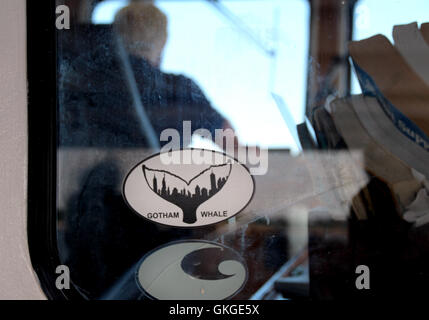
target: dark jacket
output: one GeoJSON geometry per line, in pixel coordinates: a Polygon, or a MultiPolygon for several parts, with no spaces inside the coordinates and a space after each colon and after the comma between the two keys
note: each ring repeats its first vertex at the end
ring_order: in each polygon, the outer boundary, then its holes
{"type": "MultiPolygon", "coordinates": [[[[111,31],[108,27],[89,26],[63,34],[59,39],[58,70],[58,90],[59,150],[66,149],[75,154],[79,161],[79,169],[60,175],[59,188],[67,188],[67,182],[80,178],[78,190],[71,194],[67,194],[66,208],[57,214],[62,228],[58,234],[58,248],[62,262],[70,267],[71,279],[90,299],[100,297],[140,260],[144,254],[159,245],[172,240],[195,236],[195,232],[182,229],[161,227],[138,216],[127,207],[120,192],[124,172],[131,168],[120,168],[121,164],[112,159],[90,164],[85,162],[86,158],[79,155],[80,150],[91,152],[101,148],[112,154],[121,155],[122,150],[129,148],[143,148],[148,146],[132,103],[115,49],[111,31]]],[[[193,81],[184,76],[164,73],[150,65],[147,61],[133,56],[129,57],[143,105],[158,136],[164,129],[173,128],[182,133],[182,121],[191,120],[193,129],[204,128],[210,130],[213,136],[215,128],[222,128],[224,120],[220,114],[213,109],[201,90],[193,81]]],[[[64,162],[58,167],[65,168],[71,163],[67,158],[62,158],[64,162]]]]}

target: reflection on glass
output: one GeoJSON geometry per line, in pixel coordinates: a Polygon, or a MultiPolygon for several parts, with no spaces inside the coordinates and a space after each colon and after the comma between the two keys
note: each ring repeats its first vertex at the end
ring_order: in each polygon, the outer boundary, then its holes
{"type": "MultiPolygon", "coordinates": [[[[58,196],[58,249],[61,261],[70,268],[73,285],[88,299],[139,299],[148,298],[140,290],[134,276],[141,258],[157,246],[180,239],[204,239],[220,242],[236,250],[249,265],[250,275],[246,285],[234,298],[250,298],[291,256],[299,253],[306,245],[306,239],[289,229],[299,221],[301,231],[306,219],[288,219],[279,195],[292,186],[287,178],[279,185],[275,195],[269,189],[259,194],[254,207],[247,209],[244,220],[236,219],[193,230],[160,226],[140,218],[125,204],[122,194],[122,184],[129,171],[139,162],[156,152],[151,141],[151,133],[159,139],[165,129],[174,130],[182,139],[179,147],[196,146],[223,149],[208,142],[204,134],[185,139],[183,121],[191,121],[193,130],[203,128],[214,138],[216,129],[235,128],[240,143],[297,150],[297,146],[282,116],[274,96],[290,110],[292,124],[302,122],[304,107],[308,17],[308,5],[305,1],[247,1],[210,3],[206,1],[156,1],[156,6],[147,2],[130,4],[126,1],[103,1],[94,10],[91,23],[75,24],[69,32],[58,33],[58,196]],[[268,207],[278,208],[271,213],[261,210],[268,207]]],[[[211,191],[205,188],[196,191],[201,197],[200,202],[221,191],[229,176],[214,172],[211,191]]],[[[287,169],[280,172],[271,171],[269,177],[287,177],[287,169]]],[[[162,190],[162,176],[154,184],[162,190]]],[[[283,157],[289,157],[288,151],[279,151],[283,157]]],[[[164,197],[178,197],[173,191],[164,197]]],[[[281,159],[275,167],[282,168],[281,159]]],[[[161,146],[169,141],[159,141],[161,146]]]]}
{"type": "MultiPolygon", "coordinates": [[[[303,122],[304,114],[309,25],[309,4],[303,0],[281,1],[274,0],[264,1],[255,1],[220,1],[220,6],[215,6],[206,1],[156,1],[156,5],[168,16],[168,32],[169,36],[163,56],[161,67],[163,71],[187,75],[199,84],[215,108],[229,120],[237,131],[240,141],[250,145],[259,145],[274,148],[290,148],[297,151],[297,147],[271,94],[275,93],[281,96],[290,110],[296,124],[303,122]]],[[[111,23],[121,1],[107,1],[99,4],[93,16],[94,23],[111,23]]],[[[126,1],[121,2],[126,6],[126,1]]]]}

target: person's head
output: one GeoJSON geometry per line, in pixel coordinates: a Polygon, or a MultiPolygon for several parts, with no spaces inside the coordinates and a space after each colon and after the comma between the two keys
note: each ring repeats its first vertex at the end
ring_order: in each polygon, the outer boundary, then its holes
{"type": "Polygon", "coordinates": [[[138,2],[134,2],[119,11],[115,18],[115,27],[122,39],[125,47],[131,54],[145,58],[151,64],[158,67],[167,38],[167,16],[151,3],[138,2]]]}

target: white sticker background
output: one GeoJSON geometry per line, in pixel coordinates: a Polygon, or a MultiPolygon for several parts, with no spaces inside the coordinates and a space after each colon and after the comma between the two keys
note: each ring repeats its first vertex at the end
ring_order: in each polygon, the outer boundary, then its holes
{"type": "MultiPolygon", "coordinates": [[[[197,227],[216,223],[230,218],[242,210],[250,201],[254,191],[254,183],[250,174],[246,168],[231,157],[225,155],[225,164],[231,161],[231,168],[230,173],[226,182],[220,190],[210,198],[199,206],[196,211],[197,214],[195,222],[191,224],[183,222],[183,212],[180,207],[164,199],[153,191],[146,180],[143,170],[143,165],[150,169],[163,170],[167,171],[182,178],[188,182],[200,173],[213,165],[217,165],[220,163],[204,164],[164,164],[161,160],[160,155],[156,155],[140,163],[130,172],[125,181],[123,190],[125,198],[130,206],[138,213],[144,217],[154,222],[166,225],[182,227],[197,227]],[[216,211],[220,216],[203,217],[201,212],[213,212],[216,211]],[[178,213],[177,217],[173,216],[178,213]]],[[[202,152],[202,150],[196,150],[186,149],[172,152],[186,153],[202,152]]],[[[208,171],[220,172],[221,168],[208,171]]],[[[158,180],[158,188],[160,188],[162,181],[158,180]]],[[[209,172],[203,178],[208,179],[209,172]]],[[[210,150],[204,150],[204,152],[214,152],[210,150]]],[[[151,183],[151,175],[148,182],[151,183]]]]}

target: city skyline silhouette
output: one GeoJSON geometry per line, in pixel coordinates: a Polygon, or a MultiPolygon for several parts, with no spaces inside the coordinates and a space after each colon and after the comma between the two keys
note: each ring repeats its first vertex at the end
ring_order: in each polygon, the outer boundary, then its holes
{"type": "Polygon", "coordinates": [[[197,208],[203,203],[212,197],[222,189],[228,180],[231,170],[231,163],[211,166],[202,171],[194,177],[188,182],[181,177],[168,171],[164,170],[151,169],[143,165],[142,169],[147,183],[151,190],[164,199],[176,205],[182,209],[183,213],[183,222],[190,224],[195,223],[197,219],[196,212],[197,208]],[[218,169],[224,167],[227,169],[226,174],[220,174],[218,169]],[[148,179],[148,172],[154,173],[152,179],[148,179]],[[218,171],[217,176],[214,171],[218,171]],[[166,180],[167,176],[168,182],[166,180]]]}

